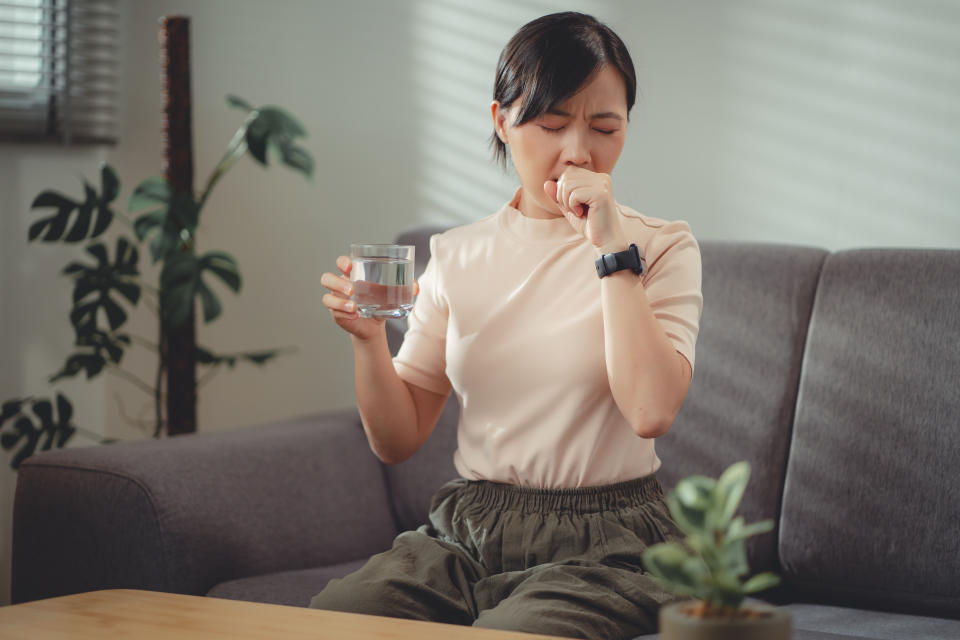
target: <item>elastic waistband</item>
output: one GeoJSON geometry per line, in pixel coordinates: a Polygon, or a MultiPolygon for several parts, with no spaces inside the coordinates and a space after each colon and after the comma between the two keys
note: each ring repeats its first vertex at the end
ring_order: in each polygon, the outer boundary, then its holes
{"type": "Polygon", "coordinates": [[[482,480],[461,480],[458,499],[490,508],[517,510],[530,513],[542,513],[564,511],[579,513],[593,513],[639,506],[651,501],[664,498],[662,488],[655,474],[609,485],[576,488],[546,489],[525,487],[482,480]]]}

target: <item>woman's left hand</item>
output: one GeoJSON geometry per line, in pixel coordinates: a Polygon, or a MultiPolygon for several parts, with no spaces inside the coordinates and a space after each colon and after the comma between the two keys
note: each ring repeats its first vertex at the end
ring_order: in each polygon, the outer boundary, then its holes
{"type": "Polygon", "coordinates": [[[621,224],[612,189],[612,180],[608,174],[598,173],[579,167],[568,167],[557,181],[549,180],[544,183],[544,190],[548,198],[557,203],[561,211],[573,228],[587,238],[594,247],[603,251],[619,251],[626,247],[625,237],[621,224]]]}

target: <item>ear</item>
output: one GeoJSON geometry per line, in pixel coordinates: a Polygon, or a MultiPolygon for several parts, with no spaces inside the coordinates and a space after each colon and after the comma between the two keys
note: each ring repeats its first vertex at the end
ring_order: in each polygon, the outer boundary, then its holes
{"type": "Polygon", "coordinates": [[[504,109],[498,101],[494,100],[491,104],[491,114],[493,121],[495,131],[498,137],[504,144],[508,144],[507,129],[506,123],[508,114],[508,110],[504,109]]]}

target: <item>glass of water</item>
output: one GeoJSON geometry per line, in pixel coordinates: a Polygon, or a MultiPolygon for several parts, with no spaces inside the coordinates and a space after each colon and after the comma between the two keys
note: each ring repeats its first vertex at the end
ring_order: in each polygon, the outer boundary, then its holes
{"type": "Polygon", "coordinates": [[[414,245],[381,244],[351,244],[351,267],[350,277],[354,290],[351,300],[355,302],[359,317],[404,317],[408,315],[414,304],[414,245]]]}

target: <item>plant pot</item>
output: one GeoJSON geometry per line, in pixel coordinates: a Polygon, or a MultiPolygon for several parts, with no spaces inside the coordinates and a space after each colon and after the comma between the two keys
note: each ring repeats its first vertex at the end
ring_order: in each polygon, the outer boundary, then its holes
{"type": "Polygon", "coordinates": [[[666,605],[660,609],[659,619],[660,640],[791,640],[792,618],[788,610],[760,603],[749,603],[743,608],[750,613],[749,617],[696,617],[691,613],[698,603],[690,601],[683,601],[666,605]]]}

